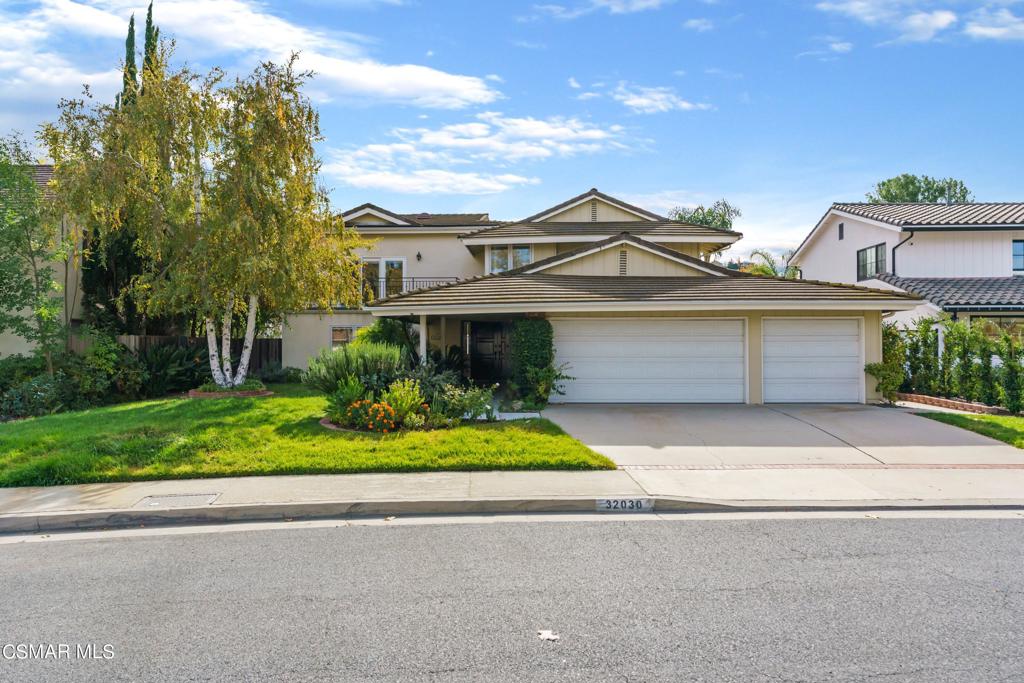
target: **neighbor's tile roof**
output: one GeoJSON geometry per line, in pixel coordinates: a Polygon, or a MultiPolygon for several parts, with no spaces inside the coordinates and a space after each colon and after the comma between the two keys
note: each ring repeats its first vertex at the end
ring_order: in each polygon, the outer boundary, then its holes
{"type": "Polygon", "coordinates": [[[942,308],[950,310],[987,308],[993,311],[1003,307],[1024,306],[1024,277],[970,277],[948,278],[909,278],[899,277],[889,274],[879,275],[877,279],[917,295],[942,308]]]}
{"type": "Polygon", "coordinates": [[[519,273],[484,276],[441,287],[410,292],[374,302],[371,307],[402,308],[413,306],[450,306],[519,304],[600,303],[636,302],[663,303],[697,303],[710,300],[743,301],[757,302],[782,300],[791,302],[829,300],[840,302],[851,301],[875,301],[917,297],[892,291],[811,281],[761,277],[676,277],[592,276],[553,275],[542,273],[519,273]]]}
{"type": "Polygon", "coordinates": [[[447,213],[441,214],[419,213],[417,214],[400,214],[404,219],[415,224],[427,226],[460,226],[464,225],[468,226],[484,224],[493,224],[487,213],[447,213]]]}
{"type": "Polygon", "coordinates": [[[593,236],[616,235],[624,232],[655,240],[660,237],[675,237],[682,236],[705,237],[712,241],[733,237],[738,238],[742,237],[741,233],[676,221],[656,221],[584,222],[527,222],[509,223],[479,230],[462,235],[462,239],[483,238],[497,238],[524,239],[540,237],[593,236]]]}
{"type": "Polygon", "coordinates": [[[973,203],[951,204],[915,203],[876,204],[866,203],[834,203],[832,209],[910,229],[917,227],[926,229],[930,227],[967,227],[1024,225],[1024,201],[1013,203],[973,203]]]}

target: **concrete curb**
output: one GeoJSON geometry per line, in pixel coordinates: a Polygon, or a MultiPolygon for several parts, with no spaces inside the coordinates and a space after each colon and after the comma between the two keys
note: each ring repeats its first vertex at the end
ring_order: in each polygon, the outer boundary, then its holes
{"type": "MultiPolygon", "coordinates": [[[[0,534],[159,526],[217,524],[237,522],[270,522],[372,516],[538,513],[601,513],[595,497],[530,498],[514,498],[352,501],[326,501],[264,504],[260,503],[171,508],[156,510],[117,509],[0,514],[0,534]]],[[[932,502],[917,500],[893,501],[718,501],[660,497],[642,497],[653,505],[653,509],[633,513],[639,515],[654,512],[763,512],[957,510],[1024,510],[1024,500],[957,500],[932,502]]]]}

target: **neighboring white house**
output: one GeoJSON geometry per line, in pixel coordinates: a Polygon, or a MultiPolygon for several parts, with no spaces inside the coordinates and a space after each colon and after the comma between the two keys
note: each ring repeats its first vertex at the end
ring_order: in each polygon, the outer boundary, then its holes
{"type": "Polygon", "coordinates": [[[996,326],[1024,332],[1024,203],[923,204],[919,203],[886,204],[836,203],[825,214],[789,260],[799,269],[803,279],[856,284],[915,293],[926,301],[914,310],[894,313],[890,318],[904,325],[922,317],[933,316],[943,311],[961,319],[984,318],[996,326]]]}

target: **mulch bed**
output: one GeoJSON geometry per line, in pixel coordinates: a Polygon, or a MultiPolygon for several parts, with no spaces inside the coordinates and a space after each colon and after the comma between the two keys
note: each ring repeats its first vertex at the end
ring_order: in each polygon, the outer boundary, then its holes
{"type": "Polygon", "coordinates": [[[933,406],[953,409],[980,414],[1003,415],[1010,415],[1009,411],[1000,407],[974,403],[970,402],[924,395],[899,393],[896,396],[901,400],[924,404],[933,406]]]}

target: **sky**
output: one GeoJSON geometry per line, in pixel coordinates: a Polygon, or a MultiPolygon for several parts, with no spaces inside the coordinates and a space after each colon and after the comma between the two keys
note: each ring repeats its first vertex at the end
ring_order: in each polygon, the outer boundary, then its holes
{"type": "MultiPolygon", "coordinates": [[[[177,40],[176,61],[243,75],[262,59],[280,60],[299,50],[302,65],[317,72],[307,91],[321,114],[323,180],[338,211],[369,201],[397,212],[489,212],[493,219],[520,219],[594,187],[657,212],[726,198],[744,212],[735,225],[746,236],[730,253],[740,257],[757,247],[780,251],[797,246],[833,201],[860,201],[876,181],[904,172],[963,178],[979,201],[1024,201],[1021,166],[1024,155],[1024,0],[464,0],[156,0],[153,13],[162,35],[177,40]]],[[[128,16],[136,14],[139,46],[146,5],[128,0],[0,0],[0,134],[19,131],[31,137],[40,123],[56,118],[59,98],[78,96],[85,82],[99,99],[112,100],[118,88],[128,16]]]]}

